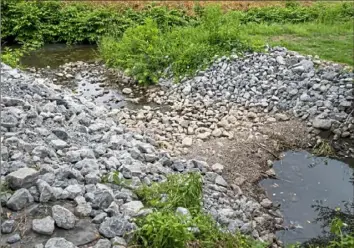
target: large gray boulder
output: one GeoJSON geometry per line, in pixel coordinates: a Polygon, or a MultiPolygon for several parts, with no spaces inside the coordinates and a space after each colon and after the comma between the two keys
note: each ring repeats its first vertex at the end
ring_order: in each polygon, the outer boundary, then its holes
{"type": "Polygon", "coordinates": [[[99,232],[105,237],[108,238],[112,238],[116,236],[123,236],[126,232],[128,222],[122,217],[120,216],[114,216],[116,217],[106,218],[107,219],[103,222],[102,222],[99,228],[99,232]]]}

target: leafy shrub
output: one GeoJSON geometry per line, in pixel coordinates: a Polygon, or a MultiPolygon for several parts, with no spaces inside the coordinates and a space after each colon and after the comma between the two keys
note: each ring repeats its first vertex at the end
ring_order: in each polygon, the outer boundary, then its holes
{"type": "Polygon", "coordinates": [[[12,48],[6,47],[2,50],[1,57],[1,62],[6,64],[14,68],[17,67],[22,67],[21,65],[21,61],[20,61],[23,56],[27,54],[31,51],[35,50],[37,47],[32,44],[26,44],[20,48],[12,48]]]}
{"type": "Polygon", "coordinates": [[[161,75],[162,70],[168,63],[167,59],[164,56],[164,46],[160,38],[160,32],[156,22],[151,19],[147,19],[145,24],[137,26],[133,28],[128,28],[121,39],[117,41],[111,37],[104,37],[100,43],[100,51],[107,64],[113,66],[125,69],[128,75],[134,75],[137,80],[141,83],[150,82],[156,83],[160,74],[161,75]]]}
{"type": "Polygon", "coordinates": [[[137,11],[130,9],[120,10],[111,6],[104,6],[94,5],[87,3],[74,3],[66,4],[59,1],[36,1],[6,0],[2,5],[2,16],[3,20],[1,28],[3,41],[19,43],[20,44],[36,42],[41,44],[58,42],[75,43],[96,43],[101,36],[111,31],[112,26],[120,31],[116,33],[120,38],[127,28],[143,24],[145,19],[149,17],[156,20],[161,30],[168,30],[170,27],[187,25],[196,18],[188,16],[181,10],[169,10],[165,7],[157,7],[147,6],[143,11],[137,11]]]}
{"type": "Polygon", "coordinates": [[[20,49],[16,49],[6,48],[2,51],[1,56],[1,62],[6,64],[14,68],[17,67],[19,67],[20,63],[20,59],[23,55],[23,53],[20,49]]]}
{"type": "Polygon", "coordinates": [[[100,51],[104,59],[109,65],[127,69],[128,74],[135,77],[141,83],[156,83],[158,79],[162,76],[165,69],[170,65],[170,71],[177,81],[183,76],[192,74],[210,64],[213,57],[217,54],[227,55],[233,52],[243,52],[251,49],[249,40],[245,39],[240,32],[239,23],[239,14],[236,12],[231,12],[227,14],[222,13],[221,8],[215,7],[208,7],[204,11],[199,24],[195,26],[177,27],[168,32],[159,31],[157,23],[149,18],[146,24],[130,28],[125,32],[122,39],[113,39],[114,35],[103,38],[100,43],[100,51]]]}

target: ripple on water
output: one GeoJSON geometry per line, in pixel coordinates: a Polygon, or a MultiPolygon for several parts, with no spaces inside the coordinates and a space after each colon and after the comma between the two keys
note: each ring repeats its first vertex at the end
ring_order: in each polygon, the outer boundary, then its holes
{"type": "Polygon", "coordinates": [[[317,203],[323,206],[327,206],[333,208],[339,207],[344,208],[344,202],[352,202],[354,197],[354,185],[350,182],[354,175],[354,170],[342,161],[314,156],[306,152],[285,152],[283,159],[274,163],[274,168],[278,179],[269,179],[263,180],[260,184],[267,192],[272,201],[281,203],[280,209],[284,216],[284,226],[293,228],[277,232],[278,238],[286,244],[306,241],[322,234],[321,223],[315,223],[314,219],[319,216],[312,206],[317,203]]]}

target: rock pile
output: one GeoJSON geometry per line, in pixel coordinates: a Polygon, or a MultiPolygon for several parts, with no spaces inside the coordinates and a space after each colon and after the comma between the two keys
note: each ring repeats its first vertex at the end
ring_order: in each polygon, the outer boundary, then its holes
{"type": "Polygon", "coordinates": [[[188,152],[182,147],[190,147],[196,139],[205,140],[215,137],[234,137],[233,131],[249,130],[254,127],[256,133],[263,124],[288,120],[294,117],[308,125],[309,138],[314,138],[324,130],[330,130],[334,136],[334,141],[343,138],[354,138],[353,74],[340,65],[324,62],[314,59],[310,56],[303,56],[280,47],[272,49],[266,54],[255,53],[249,54],[242,58],[235,56],[228,58],[224,57],[220,58],[206,70],[198,72],[196,76],[190,79],[184,79],[181,84],[173,84],[168,80],[161,79],[160,84],[164,90],[159,89],[150,91],[149,100],[163,106],[171,106],[169,110],[164,109],[155,111],[149,107],[136,111],[125,109],[120,117],[122,122],[128,126],[135,127],[156,133],[156,139],[168,142],[181,148],[178,153],[188,152]]]}
{"type": "MultiPolygon", "coordinates": [[[[275,241],[274,230],[282,224],[281,214],[272,204],[264,200],[259,203],[253,199],[244,195],[238,185],[229,185],[222,177],[223,166],[219,164],[209,166],[206,162],[198,160],[183,160],[171,157],[168,153],[159,150],[151,138],[128,130],[120,123],[116,121],[117,110],[111,111],[103,106],[98,106],[83,97],[73,95],[72,92],[55,85],[50,80],[34,76],[2,65],[2,80],[1,158],[2,162],[1,181],[7,183],[2,186],[1,202],[4,219],[1,225],[1,245],[36,247],[54,248],[75,247],[87,244],[97,248],[102,247],[124,248],[131,238],[131,232],[137,228],[132,218],[148,214],[151,210],[146,208],[133,191],[140,185],[163,181],[169,173],[201,172],[203,176],[203,208],[212,215],[220,224],[227,225],[230,230],[238,229],[258,239],[271,242],[275,241]],[[120,178],[130,179],[127,186],[102,181],[103,176],[118,172],[120,178]]],[[[185,140],[184,145],[189,145],[190,141],[185,140]]]]}

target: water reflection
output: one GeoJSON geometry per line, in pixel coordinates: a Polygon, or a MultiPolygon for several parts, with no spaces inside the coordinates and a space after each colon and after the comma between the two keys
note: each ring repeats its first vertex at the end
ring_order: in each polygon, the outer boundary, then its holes
{"type": "Polygon", "coordinates": [[[281,205],[280,209],[284,215],[284,229],[277,233],[278,238],[286,244],[299,242],[303,242],[311,240],[315,237],[322,236],[329,231],[324,227],[328,226],[328,222],[324,221],[322,213],[326,213],[326,210],[339,208],[344,210],[346,203],[352,204],[354,191],[352,182],[353,170],[344,162],[332,159],[315,157],[306,152],[287,152],[282,160],[275,163],[274,168],[277,174],[277,179],[270,179],[264,180],[260,183],[266,190],[270,198],[275,202],[279,202],[281,205]]]}
{"type": "Polygon", "coordinates": [[[97,48],[93,45],[73,45],[69,46],[65,44],[47,44],[37,50],[31,52],[26,56],[21,59],[21,63],[25,66],[29,67],[44,68],[48,66],[55,68],[59,66],[69,62],[82,61],[86,61],[86,62],[94,60],[98,57],[97,48]]]}

